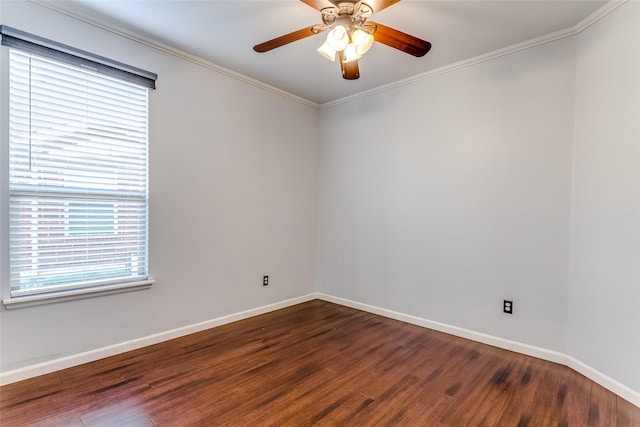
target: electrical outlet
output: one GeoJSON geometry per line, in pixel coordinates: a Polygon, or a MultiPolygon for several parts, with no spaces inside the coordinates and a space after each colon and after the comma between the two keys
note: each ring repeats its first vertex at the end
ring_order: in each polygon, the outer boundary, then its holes
{"type": "Polygon", "coordinates": [[[263,286],[268,286],[269,282],[269,278],[268,275],[264,275],[266,276],[263,276],[263,286]]]}
{"type": "Polygon", "coordinates": [[[509,300],[503,300],[503,312],[509,314],[513,314],[513,301],[509,300]]]}

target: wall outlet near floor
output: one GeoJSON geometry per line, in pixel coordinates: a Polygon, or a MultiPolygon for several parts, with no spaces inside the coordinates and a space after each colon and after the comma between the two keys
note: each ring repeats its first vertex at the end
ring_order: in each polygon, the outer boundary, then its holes
{"type": "Polygon", "coordinates": [[[513,301],[511,300],[503,300],[503,312],[509,314],[513,314],[513,301]]]}
{"type": "Polygon", "coordinates": [[[263,286],[268,286],[269,282],[269,277],[270,276],[266,275],[264,276],[263,277],[263,286]]]}

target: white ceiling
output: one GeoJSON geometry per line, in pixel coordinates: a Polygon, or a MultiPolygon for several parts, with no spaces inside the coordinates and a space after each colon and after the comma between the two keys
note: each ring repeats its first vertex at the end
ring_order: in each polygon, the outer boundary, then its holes
{"type": "Polygon", "coordinates": [[[605,5],[606,1],[564,0],[472,1],[450,0],[443,1],[403,0],[375,14],[371,19],[431,42],[433,47],[426,56],[419,59],[377,42],[360,61],[360,79],[352,82],[342,79],[339,65],[323,58],[315,49],[325,40],[322,34],[306,38],[266,53],[256,53],[251,49],[254,45],[281,35],[321,22],[320,12],[297,0],[125,0],[56,0],[58,5],[76,15],[168,45],[318,104],[323,104],[482,55],[574,26],[605,5]]]}

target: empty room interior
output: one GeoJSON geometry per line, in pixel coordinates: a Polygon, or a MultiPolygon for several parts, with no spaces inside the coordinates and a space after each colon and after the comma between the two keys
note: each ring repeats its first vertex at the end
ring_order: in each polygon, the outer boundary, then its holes
{"type": "Polygon", "coordinates": [[[0,425],[177,425],[640,426],[640,1],[363,1],[203,1],[12,0],[0,2],[0,290],[0,425]],[[127,109],[118,125],[84,124],[83,132],[55,126],[83,109],[52,92],[44,95],[61,116],[39,125],[37,84],[67,80],[56,61],[72,76],[105,75],[124,84],[135,108],[145,108],[138,126],[128,122],[139,112],[127,109]],[[104,155],[115,162],[76,178],[76,163],[104,155]],[[374,44],[350,60],[357,26],[374,44]],[[344,52],[329,42],[340,23],[348,25],[344,52]],[[124,179],[111,166],[126,163],[129,190],[103,182],[124,179]],[[118,273],[102,275],[102,261],[119,250],[116,261],[118,273]],[[113,243],[124,228],[136,230],[136,243],[113,243]],[[113,159],[108,144],[131,153],[139,146],[142,153],[113,159]],[[85,229],[98,249],[77,249],[85,229]],[[77,59],[107,64],[104,69],[70,63],[77,59]],[[330,61],[315,50],[329,43],[330,61]],[[134,216],[140,227],[122,226],[134,216]]]}

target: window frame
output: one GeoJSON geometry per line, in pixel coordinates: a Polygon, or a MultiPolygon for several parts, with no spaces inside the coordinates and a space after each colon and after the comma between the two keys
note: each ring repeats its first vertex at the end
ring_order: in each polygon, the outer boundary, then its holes
{"type": "MultiPolygon", "coordinates": [[[[28,43],[33,44],[34,40],[47,42],[46,50],[56,50],[51,47],[64,47],[66,59],[79,51],[82,55],[81,61],[97,59],[109,69],[110,73],[101,73],[132,83],[132,79],[123,79],[112,74],[113,66],[126,68],[125,74],[132,70],[141,72],[146,83],[141,84],[133,78],[134,83],[155,90],[155,74],[97,56],[91,58],[91,54],[4,26],[0,26],[3,46],[0,50],[0,127],[2,131],[0,135],[0,163],[2,172],[0,177],[0,279],[3,303],[6,309],[32,306],[54,302],[67,301],[96,296],[147,289],[155,282],[149,277],[148,260],[149,262],[148,237],[149,224],[148,219],[148,193],[149,170],[147,165],[146,183],[147,181],[145,218],[147,244],[146,259],[146,276],[140,280],[131,281],[113,280],[106,280],[95,286],[74,286],[70,288],[60,287],[50,290],[43,288],[41,292],[31,292],[26,295],[12,296],[10,277],[10,234],[9,230],[10,216],[9,212],[10,200],[10,172],[9,167],[10,139],[10,94],[9,81],[11,72],[10,65],[10,50],[15,49],[42,56],[40,53],[18,47],[10,46],[6,43],[7,35],[29,38],[28,43]]],[[[69,64],[69,62],[47,57],[48,60],[69,64]]],[[[149,144],[149,133],[147,127],[147,157],[149,144]]],[[[147,102],[147,121],[149,118],[149,106],[147,102]]],[[[116,74],[124,72],[120,69],[116,74]]],[[[70,223],[64,227],[71,227],[70,223]]],[[[93,67],[91,71],[96,71],[93,67]]]]}

